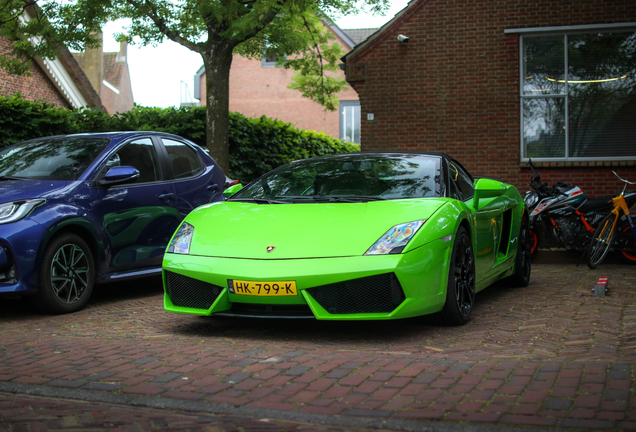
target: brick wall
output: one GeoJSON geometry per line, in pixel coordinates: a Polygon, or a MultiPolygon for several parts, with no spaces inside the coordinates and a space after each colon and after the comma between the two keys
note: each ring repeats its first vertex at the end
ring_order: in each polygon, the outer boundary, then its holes
{"type": "MultiPolygon", "coordinates": [[[[347,59],[348,78],[360,96],[362,116],[362,151],[391,149],[441,151],[454,156],[473,173],[495,175],[525,191],[531,174],[526,164],[520,162],[519,35],[505,34],[504,29],[550,26],[564,26],[636,22],[636,2],[632,0],[511,0],[421,0],[394,20],[377,44],[362,47],[347,59]],[[409,43],[400,43],[395,39],[399,33],[410,37],[409,43]],[[366,120],[369,113],[374,113],[374,121],[366,120]]],[[[578,184],[590,196],[615,193],[619,186],[610,171],[614,170],[628,178],[636,181],[636,165],[632,161],[610,164],[541,164],[538,168],[543,180],[551,184],[559,180],[578,184]]]]}
{"type": "MultiPolygon", "coordinates": [[[[55,105],[59,107],[70,108],[72,107],[57,89],[48,77],[37,63],[33,60],[29,77],[10,75],[0,68],[0,96],[11,96],[18,92],[21,93],[23,99],[32,101],[41,100],[55,105]]],[[[12,41],[0,37],[0,53],[5,54],[11,50],[12,41]]]]}
{"type": "MultiPolygon", "coordinates": [[[[273,67],[262,67],[262,60],[252,60],[238,56],[234,56],[230,73],[230,90],[229,107],[230,111],[241,113],[248,117],[260,117],[264,115],[294,124],[299,128],[323,132],[339,139],[339,112],[324,111],[322,106],[302,96],[299,91],[288,89],[287,86],[290,82],[294,71],[273,67]]],[[[358,94],[350,87],[339,94],[339,100],[358,100],[358,94]]],[[[205,105],[206,83],[204,74],[201,78],[201,104],[205,105]]],[[[344,49],[348,50],[348,46],[338,37],[337,40],[344,49]]],[[[344,72],[337,74],[344,78],[344,72]]]]}

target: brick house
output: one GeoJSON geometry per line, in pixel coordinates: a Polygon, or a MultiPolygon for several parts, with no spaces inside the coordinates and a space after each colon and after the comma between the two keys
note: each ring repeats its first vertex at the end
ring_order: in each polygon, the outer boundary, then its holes
{"type": "MultiPolygon", "coordinates": [[[[230,73],[229,107],[230,111],[241,113],[248,117],[258,117],[265,116],[296,124],[299,128],[319,131],[348,141],[359,142],[360,108],[357,94],[351,87],[339,93],[340,107],[338,112],[325,111],[322,106],[302,96],[299,91],[288,89],[293,71],[275,67],[275,59],[252,60],[239,56],[234,56],[230,73]]],[[[330,25],[326,24],[344,50],[348,52],[359,42],[363,40],[377,29],[342,30],[334,24],[330,25]]],[[[205,71],[203,65],[194,76],[194,98],[200,100],[201,105],[205,105],[205,71]]]]}
{"type": "Polygon", "coordinates": [[[616,193],[620,187],[610,170],[636,181],[636,3],[632,0],[495,0],[486,2],[475,0],[412,0],[404,10],[344,57],[346,78],[358,94],[362,112],[361,147],[362,151],[399,149],[447,152],[459,160],[473,173],[497,176],[525,191],[531,174],[527,163],[530,157],[545,181],[552,184],[560,180],[579,185],[590,197],[616,193]],[[399,34],[407,37],[409,41],[398,41],[399,34]]]}
{"type": "MultiPolygon", "coordinates": [[[[87,106],[105,109],[99,96],[92,86],[84,72],[68,50],[62,47],[60,56],[54,60],[34,58],[30,70],[30,76],[19,76],[7,74],[4,70],[0,68],[0,96],[11,96],[19,92],[25,100],[36,101],[42,100],[59,107],[68,108],[76,108],[87,106]]],[[[5,38],[0,38],[0,53],[7,53],[11,51],[12,41],[5,38]]]]}
{"type": "Polygon", "coordinates": [[[117,112],[124,112],[133,108],[134,104],[130,77],[127,60],[127,42],[120,42],[120,50],[117,52],[103,52],[102,47],[90,49],[83,53],[73,53],[73,55],[81,67],[86,73],[94,88],[99,89],[99,95],[108,113],[112,115],[117,112]]]}
{"type": "MultiPolygon", "coordinates": [[[[101,48],[90,49],[85,53],[72,53],[63,47],[58,58],[53,60],[34,58],[29,72],[31,76],[20,76],[10,75],[0,68],[0,96],[10,96],[19,92],[24,99],[33,101],[41,100],[59,107],[70,108],[90,107],[98,108],[111,114],[130,110],[134,105],[130,78],[126,56],[127,47],[125,42],[121,42],[119,52],[103,53],[101,48]]],[[[0,53],[7,53],[11,51],[13,41],[0,37],[0,53]]]]}

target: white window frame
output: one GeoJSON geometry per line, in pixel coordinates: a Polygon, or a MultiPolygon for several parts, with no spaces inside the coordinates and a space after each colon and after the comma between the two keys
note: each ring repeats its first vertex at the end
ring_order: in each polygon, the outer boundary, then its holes
{"type": "Polygon", "coordinates": [[[558,94],[546,96],[544,98],[565,99],[565,156],[558,158],[533,158],[533,161],[541,162],[542,161],[568,162],[583,161],[613,161],[636,160],[636,156],[627,157],[623,156],[611,157],[569,157],[569,131],[567,126],[569,121],[568,112],[568,93],[567,88],[568,58],[567,51],[569,34],[617,32],[622,31],[631,31],[636,32],[636,23],[617,23],[615,24],[607,24],[553,27],[524,28],[510,29],[503,30],[505,34],[519,34],[519,87],[520,107],[519,111],[520,139],[519,143],[520,159],[521,162],[528,162],[529,158],[524,156],[524,113],[523,109],[524,103],[524,99],[538,99],[542,96],[525,95],[523,91],[524,71],[524,58],[523,54],[524,46],[524,36],[551,35],[563,35],[565,47],[564,69],[565,77],[565,91],[563,95],[558,94]]]}
{"type": "MultiPolygon", "coordinates": [[[[346,120],[342,119],[346,116],[345,109],[347,107],[357,107],[359,108],[358,112],[360,113],[360,104],[359,100],[341,100],[339,104],[340,104],[339,114],[340,114],[339,124],[340,126],[340,132],[339,136],[340,140],[344,141],[346,129],[346,120]]],[[[354,127],[357,120],[358,124],[358,130],[359,132],[357,138],[354,134],[354,139],[346,142],[354,144],[360,144],[361,119],[361,117],[357,118],[357,119],[353,118],[354,127]]]]}

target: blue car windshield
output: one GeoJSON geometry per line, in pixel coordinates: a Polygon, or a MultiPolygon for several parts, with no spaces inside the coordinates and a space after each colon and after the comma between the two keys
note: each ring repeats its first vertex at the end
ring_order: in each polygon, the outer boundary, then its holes
{"type": "Polygon", "coordinates": [[[0,151],[0,177],[9,178],[17,178],[47,180],[57,180],[68,181],[77,180],[91,163],[108,145],[110,139],[85,137],[56,137],[27,141],[0,151]]]}
{"type": "Polygon", "coordinates": [[[435,197],[441,196],[440,174],[441,157],[420,154],[387,154],[360,153],[356,154],[321,157],[297,161],[283,166],[261,177],[233,196],[231,200],[244,201],[254,201],[265,200],[270,203],[325,201],[353,202],[388,199],[435,197]]]}

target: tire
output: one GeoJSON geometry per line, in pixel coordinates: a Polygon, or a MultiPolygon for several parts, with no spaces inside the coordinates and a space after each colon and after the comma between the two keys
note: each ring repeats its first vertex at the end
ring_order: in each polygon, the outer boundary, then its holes
{"type": "Polygon", "coordinates": [[[468,321],[473,308],[475,296],[475,262],[471,239],[467,230],[461,226],[456,234],[451,257],[445,305],[442,310],[435,315],[436,321],[444,325],[453,326],[463,325],[468,321]]]}
{"type": "Polygon", "coordinates": [[[95,278],[94,262],[90,248],[82,238],[72,233],[66,233],[54,238],[47,246],[42,257],[39,270],[38,291],[32,300],[37,308],[48,313],[61,314],[75,312],[83,308],[91,295],[95,278]]]}
{"type": "Polygon", "coordinates": [[[528,286],[530,280],[531,272],[532,244],[533,245],[532,235],[535,234],[530,231],[528,221],[526,217],[524,217],[521,223],[515,265],[515,274],[509,277],[509,280],[512,285],[518,287],[524,287],[528,286]]]}
{"type": "MultiPolygon", "coordinates": [[[[629,264],[636,265],[636,254],[631,253],[623,250],[619,250],[619,256],[622,262],[629,264]]],[[[629,225],[622,229],[622,234],[627,236],[631,236],[631,230],[629,226],[629,225]]],[[[633,237],[631,240],[634,241],[633,237]]]]}
{"type": "Polygon", "coordinates": [[[587,264],[590,269],[593,269],[600,265],[606,256],[610,248],[615,232],[614,226],[617,222],[617,216],[611,213],[610,212],[599,224],[593,235],[588,248],[587,254],[588,260],[587,264]]]}
{"type": "Polygon", "coordinates": [[[529,240],[531,255],[534,255],[537,250],[538,242],[538,238],[535,232],[534,231],[529,229],[529,240]]]}

